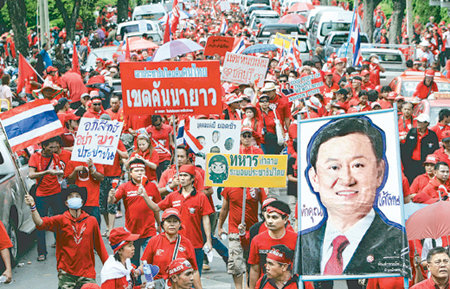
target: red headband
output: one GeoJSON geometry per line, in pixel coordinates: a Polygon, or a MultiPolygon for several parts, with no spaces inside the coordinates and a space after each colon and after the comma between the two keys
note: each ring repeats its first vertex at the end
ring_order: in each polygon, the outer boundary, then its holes
{"type": "Polygon", "coordinates": [[[283,216],[289,216],[289,214],[288,214],[285,212],[284,212],[277,208],[273,207],[269,205],[268,206],[266,210],[267,213],[275,212],[278,213],[283,216]]]}
{"type": "Polygon", "coordinates": [[[135,163],[130,165],[130,170],[131,170],[135,168],[145,168],[145,165],[140,163],[135,163]]]}
{"type": "Polygon", "coordinates": [[[276,249],[271,249],[268,254],[267,253],[266,259],[270,259],[280,263],[288,264],[293,263],[291,262],[293,261],[286,257],[284,253],[276,249]]]}

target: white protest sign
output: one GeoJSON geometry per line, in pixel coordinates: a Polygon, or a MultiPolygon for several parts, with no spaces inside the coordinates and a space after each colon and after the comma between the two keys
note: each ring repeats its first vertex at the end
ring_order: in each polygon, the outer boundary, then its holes
{"type": "Polygon", "coordinates": [[[221,75],[221,81],[228,81],[240,84],[252,84],[256,82],[259,88],[263,86],[265,77],[267,70],[269,59],[265,58],[232,53],[226,52],[225,59],[221,75]]]}
{"type": "Polygon", "coordinates": [[[314,95],[318,93],[322,93],[324,86],[322,77],[320,73],[315,73],[315,74],[302,77],[290,82],[291,85],[294,91],[294,93],[289,99],[291,102],[298,99],[314,95]]]}
{"type": "Polygon", "coordinates": [[[222,2],[221,0],[219,4],[220,8],[220,9],[222,12],[231,10],[231,6],[229,2],[230,1],[224,0],[222,2]]]}
{"type": "Polygon", "coordinates": [[[117,148],[123,125],[123,122],[103,120],[92,118],[81,118],[81,119],[74,143],[71,160],[87,162],[88,157],[92,159],[94,163],[99,164],[111,165],[113,164],[117,148]]]}

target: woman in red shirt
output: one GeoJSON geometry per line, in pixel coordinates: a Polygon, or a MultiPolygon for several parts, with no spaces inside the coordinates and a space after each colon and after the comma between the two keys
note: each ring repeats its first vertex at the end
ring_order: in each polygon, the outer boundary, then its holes
{"type": "Polygon", "coordinates": [[[263,137],[261,146],[265,154],[279,154],[283,147],[278,145],[277,140],[276,129],[276,125],[275,120],[281,118],[276,110],[272,110],[269,106],[269,95],[264,94],[259,97],[259,103],[261,115],[261,121],[263,125],[263,137]]]}
{"type": "Polygon", "coordinates": [[[253,137],[254,137],[257,144],[260,144],[262,139],[262,133],[263,125],[262,121],[259,116],[258,111],[255,106],[251,104],[247,104],[244,108],[245,117],[242,121],[242,126],[245,127],[250,127],[253,132],[253,137]]]}
{"type": "Polygon", "coordinates": [[[141,286],[134,286],[135,282],[135,271],[133,266],[129,260],[133,257],[135,249],[133,243],[136,240],[141,236],[137,234],[132,234],[121,227],[118,228],[115,228],[111,231],[109,240],[114,253],[114,255],[109,256],[101,271],[101,288],[104,289],[129,288],[137,289],[141,286]]]}
{"type": "Polygon", "coordinates": [[[181,223],[180,214],[178,210],[174,208],[169,208],[163,212],[161,224],[164,232],[150,239],[141,259],[142,261],[146,260],[148,264],[158,265],[161,271],[154,277],[155,283],[155,288],[165,288],[164,285],[165,281],[168,277],[168,273],[166,269],[174,258],[185,258],[191,263],[194,270],[194,286],[196,289],[201,288],[201,283],[196,260],[194,247],[186,237],[180,235],[181,223]],[[178,247],[177,251],[174,255],[175,248],[178,247]]]}
{"type": "Polygon", "coordinates": [[[130,158],[127,163],[127,167],[130,161],[136,158],[140,158],[140,159],[144,160],[146,168],[146,176],[149,181],[157,181],[156,169],[159,164],[159,155],[152,145],[150,140],[150,136],[145,132],[140,132],[137,136],[137,149],[132,153],[130,158]]]}

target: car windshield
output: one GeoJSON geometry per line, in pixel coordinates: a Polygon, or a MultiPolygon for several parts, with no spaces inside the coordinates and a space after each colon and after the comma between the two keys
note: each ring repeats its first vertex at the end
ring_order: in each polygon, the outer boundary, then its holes
{"type": "Polygon", "coordinates": [[[383,53],[371,51],[364,52],[363,50],[362,55],[364,59],[369,59],[369,58],[371,54],[375,54],[379,56],[381,62],[397,62],[402,63],[402,59],[401,54],[393,53],[383,53]]]}
{"type": "Polygon", "coordinates": [[[165,16],[164,12],[160,12],[158,13],[154,13],[143,15],[136,16],[136,19],[139,20],[143,19],[145,20],[149,20],[156,21],[165,16]]]}
{"type": "MultiPolygon", "coordinates": [[[[402,84],[400,94],[405,97],[412,97],[414,92],[415,92],[417,86],[420,81],[403,81],[402,84]]],[[[436,82],[438,89],[439,92],[450,92],[450,83],[446,82],[436,82]]]]}
{"type": "Polygon", "coordinates": [[[330,32],[335,31],[349,31],[351,23],[332,22],[324,22],[322,23],[321,32],[321,36],[325,36],[329,34],[330,32]]]}
{"type": "Polygon", "coordinates": [[[339,46],[347,42],[348,38],[348,34],[345,34],[341,35],[336,35],[331,39],[331,43],[329,44],[339,46]]]}
{"type": "Polygon", "coordinates": [[[261,24],[265,25],[268,24],[277,23],[279,19],[279,16],[278,18],[274,17],[275,18],[256,18],[254,22],[253,20],[253,24],[251,28],[251,29],[255,30],[257,29],[257,25],[261,23],[261,24]]]}
{"type": "Polygon", "coordinates": [[[123,37],[123,35],[129,33],[138,32],[139,30],[139,25],[137,24],[133,25],[128,25],[121,28],[120,33],[123,37]]]}
{"type": "Polygon", "coordinates": [[[298,32],[296,33],[300,34],[300,32],[297,26],[280,27],[278,26],[271,26],[263,28],[263,29],[261,33],[262,36],[269,36],[278,32],[278,33],[290,35],[292,32],[298,32]]]}
{"type": "Polygon", "coordinates": [[[270,0],[249,0],[247,3],[247,7],[248,7],[254,4],[265,4],[269,6],[270,6],[270,0]]]}

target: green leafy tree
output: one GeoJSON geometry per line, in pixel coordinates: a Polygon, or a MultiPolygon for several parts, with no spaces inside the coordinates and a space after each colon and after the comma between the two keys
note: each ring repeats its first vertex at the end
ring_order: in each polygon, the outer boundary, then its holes
{"type": "Polygon", "coordinates": [[[14,33],[14,40],[16,49],[25,56],[28,56],[28,48],[27,31],[25,23],[26,23],[26,6],[24,0],[6,0],[7,7],[9,14],[9,19],[15,19],[11,23],[12,29],[14,33]]]}
{"type": "Polygon", "coordinates": [[[121,23],[127,21],[128,17],[128,14],[129,0],[117,0],[118,21],[118,23],[121,23]]]}
{"type": "Polygon", "coordinates": [[[392,18],[390,28],[388,33],[389,43],[393,44],[396,43],[401,43],[401,31],[403,18],[405,17],[405,12],[406,4],[405,0],[392,0],[393,7],[392,18]]]}

